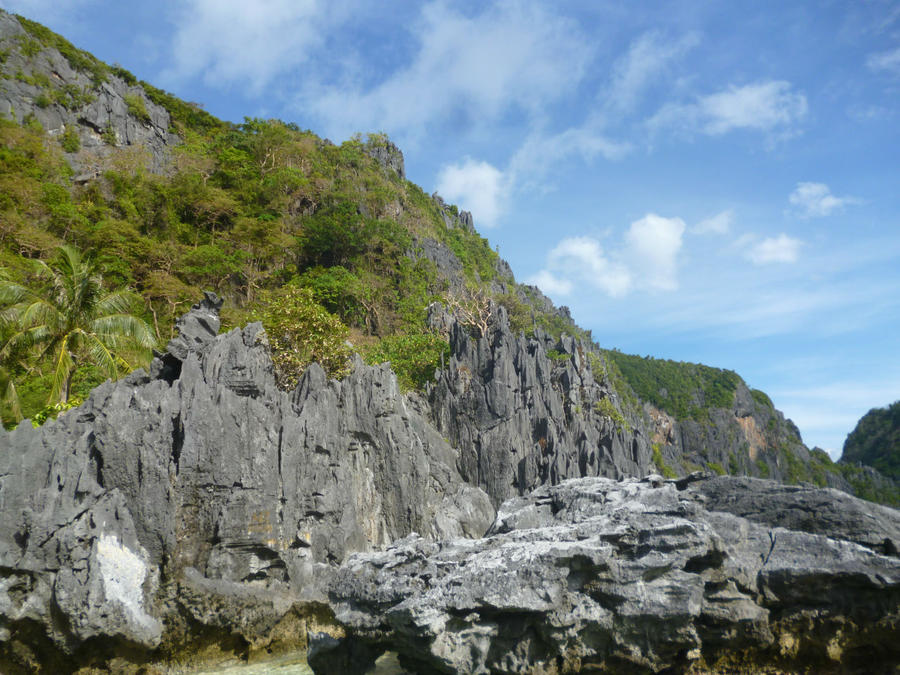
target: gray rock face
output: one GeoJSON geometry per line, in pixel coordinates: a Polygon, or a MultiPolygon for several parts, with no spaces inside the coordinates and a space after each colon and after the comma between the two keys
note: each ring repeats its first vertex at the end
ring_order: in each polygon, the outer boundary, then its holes
{"type": "Polygon", "coordinates": [[[64,663],[93,637],[104,636],[109,643],[153,649],[164,639],[162,624],[184,611],[203,625],[240,625],[248,602],[240,587],[270,598],[260,612],[269,627],[279,616],[270,599],[277,596],[282,614],[296,601],[315,598],[325,562],[339,563],[348,553],[385,545],[412,532],[449,536],[480,536],[493,519],[493,508],[484,492],[464,484],[455,467],[458,455],[398,389],[396,379],[387,366],[369,367],[357,362],[353,373],[341,382],[329,381],[317,364],[308,368],[296,390],[287,394],[276,388],[264,332],[258,323],[217,337],[219,300],[210,294],[179,322],[180,334],[149,370],[97,388],[85,404],[36,430],[26,423],[0,437],[0,630],[5,641],[0,648],[0,664],[41,662],[41,654],[23,658],[20,651],[34,647],[36,631],[64,663]]]}
{"type": "Polygon", "coordinates": [[[312,665],[316,673],[329,673],[334,662],[356,655],[349,672],[359,672],[385,649],[398,651],[402,665],[417,673],[718,672],[890,672],[900,660],[897,626],[900,619],[900,561],[855,542],[894,538],[900,525],[900,513],[886,508],[872,522],[835,517],[845,508],[864,514],[869,506],[836,491],[788,488],[766,482],[727,478],[668,481],[652,477],[619,482],[601,478],[571,480],[504,503],[485,539],[434,543],[412,536],[382,552],[353,555],[333,579],[329,593],[336,617],[348,633],[343,640],[312,637],[312,665]],[[826,507],[832,516],[810,526],[795,514],[819,512],[826,507]],[[749,509],[746,498],[758,488],[772,504],[749,509]]]}
{"type": "MultiPolygon", "coordinates": [[[[483,488],[496,506],[510,497],[522,495],[541,485],[557,483],[567,478],[590,476],[644,476],[652,466],[648,440],[640,428],[633,427],[625,417],[609,383],[594,381],[584,345],[567,336],[555,341],[538,330],[534,339],[511,333],[504,307],[497,307],[487,335],[473,338],[459,322],[452,322],[449,333],[451,355],[449,364],[428,391],[435,426],[460,450],[458,466],[465,481],[483,488]]],[[[441,317],[432,317],[440,325],[441,317]]]]}
{"type": "Polygon", "coordinates": [[[0,9],[0,50],[9,49],[9,54],[0,64],[0,116],[21,123],[30,116],[37,120],[50,136],[57,137],[70,128],[75,129],[79,137],[81,152],[67,157],[79,174],[75,180],[92,178],[99,173],[98,161],[107,155],[112,141],[118,146],[142,147],[150,153],[150,170],[159,171],[166,164],[168,148],[179,142],[178,136],[169,133],[170,115],[163,107],[152,102],[139,85],[131,85],[112,73],[101,83],[95,82],[89,73],[74,69],[70,63],[57,49],[44,45],[31,56],[20,48],[20,42],[31,39],[15,17],[0,9]],[[146,112],[146,116],[137,116],[130,110],[126,96],[140,103],[146,112]]]}
{"type": "Polygon", "coordinates": [[[363,145],[364,151],[372,157],[386,169],[397,175],[400,179],[405,180],[406,176],[405,171],[405,164],[403,154],[399,147],[389,140],[385,139],[377,142],[370,142],[363,145]]]}

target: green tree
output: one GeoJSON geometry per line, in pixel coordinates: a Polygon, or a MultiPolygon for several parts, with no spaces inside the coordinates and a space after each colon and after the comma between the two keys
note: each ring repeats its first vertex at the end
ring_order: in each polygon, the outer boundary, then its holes
{"type": "Polygon", "coordinates": [[[0,306],[5,307],[0,318],[11,327],[10,336],[0,350],[0,357],[5,365],[27,353],[37,356],[39,362],[50,358],[52,366],[51,389],[48,402],[67,402],[72,378],[76,365],[87,361],[115,380],[121,370],[129,370],[134,366],[125,358],[155,345],[153,334],[146,322],[131,313],[140,297],[125,288],[105,293],[101,276],[95,266],[72,246],[58,246],[55,256],[49,262],[35,261],[35,286],[31,287],[8,280],[0,280],[0,306]]]}
{"type": "Polygon", "coordinates": [[[316,302],[312,290],[301,287],[294,280],[279,289],[263,294],[263,308],[255,312],[252,318],[261,321],[268,334],[273,362],[279,384],[285,390],[293,389],[308,366],[313,362],[318,362],[330,377],[341,378],[349,372],[350,347],[346,344],[348,329],[341,321],[316,302]]]}

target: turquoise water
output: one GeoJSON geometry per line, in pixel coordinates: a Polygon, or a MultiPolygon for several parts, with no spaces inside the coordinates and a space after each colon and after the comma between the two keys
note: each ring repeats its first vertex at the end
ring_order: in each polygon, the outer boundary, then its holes
{"type": "MultiPolygon", "coordinates": [[[[312,671],[307,664],[306,655],[301,653],[282,657],[268,661],[251,664],[227,664],[212,670],[192,671],[190,675],[312,675],[312,671]]],[[[394,654],[386,654],[376,661],[376,668],[368,672],[371,675],[401,675],[406,672],[400,667],[394,654]]]]}

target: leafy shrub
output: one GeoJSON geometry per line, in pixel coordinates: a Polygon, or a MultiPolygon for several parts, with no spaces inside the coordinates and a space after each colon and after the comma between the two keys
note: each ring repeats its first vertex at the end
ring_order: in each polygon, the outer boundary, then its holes
{"type": "Polygon", "coordinates": [[[73,125],[68,125],[60,138],[60,143],[64,151],[68,153],[72,153],[77,152],[80,148],[80,139],[78,134],[73,125]]]}
{"type": "Polygon", "coordinates": [[[36,40],[23,36],[19,39],[20,46],[20,50],[26,57],[31,58],[35,56],[42,51],[42,45],[36,40]]]}
{"type": "Polygon", "coordinates": [[[101,138],[106,145],[113,146],[117,145],[118,139],[115,131],[111,123],[108,123],[105,128],[102,134],[101,133],[101,138]]]}
{"type": "Polygon", "coordinates": [[[144,99],[139,94],[131,93],[126,93],[123,98],[130,114],[142,122],[148,124],[151,122],[151,118],[146,106],[144,99]]]}
{"type": "Polygon", "coordinates": [[[631,429],[627,421],[620,411],[616,409],[610,398],[603,398],[595,403],[594,410],[603,416],[610,418],[615,423],[616,427],[623,430],[627,433],[630,433],[631,429]]]}
{"type": "Polygon", "coordinates": [[[759,476],[766,479],[770,477],[770,470],[769,466],[765,461],[761,459],[756,459],[756,465],[759,476]]]}
{"type": "Polygon", "coordinates": [[[758,404],[768,408],[774,410],[774,406],[769,396],[764,392],[760,390],[756,389],[751,389],[750,391],[753,398],[758,404]]]}
{"type": "Polygon", "coordinates": [[[449,343],[439,335],[429,332],[416,334],[387,336],[365,351],[363,356],[366,362],[372,365],[390,361],[392,369],[397,375],[400,386],[405,390],[422,390],[427,382],[433,380],[435,370],[440,367],[441,361],[449,358],[449,343]]]}
{"type": "Polygon", "coordinates": [[[655,443],[651,446],[652,454],[652,459],[660,474],[667,478],[677,478],[677,473],[669,466],[665,462],[661,452],[661,447],[659,443],[655,443]]]}
{"type": "Polygon", "coordinates": [[[726,475],[727,472],[725,470],[719,463],[713,462],[708,462],[707,467],[711,470],[718,475],[726,475]]]}
{"type": "Polygon", "coordinates": [[[32,426],[36,428],[42,426],[48,419],[54,419],[60,414],[66,411],[79,406],[83,403],[83,399],[74,395],[66,401],[48,405],[35,414],[31,419],[32,426]]]}
{"type": "Polygon", "coordinates": [[[362,300],[366,298],[367,292],[359,277],[342,266],[337,266],[326,268],[318,266],[305,271],[297,280],[298,284],[308,288],[313,292],[315,299],[329,311],[338,315],[345,321],[351,323],[356,323],[362,319],[365,312],[362,300]]]}
{"type": "Polygon", "coordinates": [[[254,319],[261,321],[268,334],[272,358],[279,386],[286,390],[291,390],[296,387],[303,373],[311,363],[318,362],[330,377],[341,378],[349,372],[349,358],[352,350],[346,343],[349,331],[341,321],[316,302],[311,289],[299,287],[296,283],[291,283],[264,295],[264,306],[253,314],[254,319]]]}

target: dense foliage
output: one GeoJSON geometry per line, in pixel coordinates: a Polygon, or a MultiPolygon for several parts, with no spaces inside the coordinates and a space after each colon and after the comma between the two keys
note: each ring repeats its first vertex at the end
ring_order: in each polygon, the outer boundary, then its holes
{"type": "MultiPolygon", "coordinates": [[[[53,139],[31,118],[23,126],[0,119],[0,264],[11,283],[27,284],[33,260],[49,260],[59,245],[69,244],[83,251],[101,267],[106,291],[133,287],[143,300],[135,312],[152,326],[158,342],[171,338],[175,319],[208,288],[225,297],[224,322],[229,326],[260,316],[270,332],[283,329],[271,308],[290,299],[329,316],[328,330],[344,339],[321,341],[313,351],[332,374],[340,374],[346,337],[354,333],[356,345],[379,345],[366,356],[393,360],[405,386],[421,386],[442,351],[425,329],[426,306],[444,299],[451,283],[420,250],[422,242],[430,238],[458,255],[467,282],[478,288],[499,275],[498,256],[481,236],[461,224],[456,207],[446,207],[377,159],[386,152],[398,152],[384,135],[357,136],[337,146],[291,124],[250,118],[238,125],[219,121],[200,108],[140,81],[119,66],[109,67],[38,24],[20,19],[28,34],[10,47],[36,58],[42,49],[53,48],[97,84],[116,76],[133,88],[124,97],[130,115],[146,122],[149,102],[166,107],[182,143],[171,151],[164,172],[149,171],[160,162],[141,147],[121,147],[110,129],[108,155],[78,155],[100,174],[95,180],[77,184],[65,155],[83,152],[72,124],[53,139]]],[[[36,375],[47,367],[24,369],[3,361],[3,394],[18,393],[23,414],[31,417],[43,409],[49,384],[36,375]]],[[[82,105],[93,100],[91,90],[67,93],[49,79],[35,83],[50,104],[82,105]]],[[[103,373],[88,366],[75,369],[73,387],[102,382],[103,373]]],[[[289,348],[298,371],[282,378],[284,382],[297,380],[308,356],[289,348]]],[[[272,341],[276,350],[289,343],[279,338],[272,341]]],[[[42,77],[39,67],[23,78],[42,77]]],[[[512,278],[499,280],[514,289],[512,278]]]]}
{"type": "Polygon", "coordinates": [[[719,369],[697,364],[630,355],[614,350],[605,353],[609,359],[617,365],[625,379],[638,396],[680,420],[687,419],[706,420],[710,408],[729,408],[733,405],[734,393],[742,379],[733,371],[719,369]]]}
{"type": "Polygon", "coordinates": [[[874,467],[883,474],[900,480],[900,400],[886,407],[873,409],[861,418],[854,429],[848,436],[844,445],[841,461],[847,463],[859,463],[874,467]]]}
{"type": "Polygon", "coordinates": [[[263,302],[253,317],[262,322],[266,329],[271,349],[278,384],[287,391],[293,389],[308,366],[317,361],[331,377],[341,377],[349,371],[350,348],[347,343],[348,329],[335,317],[316,302],[311,291],[294,283],[290,283],[280,288],[264,294],[263,302]]]}
{"type": "Polygon", "coordinates": [[[31,384],[38,380],[44,384],[47,405],[68,404],[77,367],[82,365],[106,377],[114,378],[148,361],[149,348],[157,344],[149,325],[131,313],[140,301],[136,294],[127,289],[105,290],[101,275],[92,261],[84,259],[78,250],[62,244],[49,261],[27,260],[31,269],[24,284],[5,278],[0,281],[0,329],[3,339],[0,349],[5,381],[3,391],[8,421],[15,422],[21,418],[21,406],[12,381],[16,375],[26,375],[31,384]]]}
{"type": "Polygon", "coordinates": [[[449,344],[445,338],[430,332],[390,336],[384,337],[377,343],[364,351],[365,361],[371,364],[389,362],[397,376],[401,387],[407,390],[424,388],[426,383],[433,380],[435,371],[449,360],[449,344]]]}

